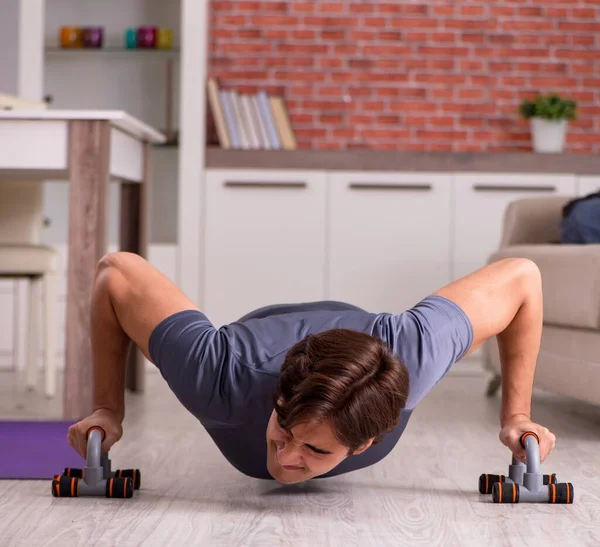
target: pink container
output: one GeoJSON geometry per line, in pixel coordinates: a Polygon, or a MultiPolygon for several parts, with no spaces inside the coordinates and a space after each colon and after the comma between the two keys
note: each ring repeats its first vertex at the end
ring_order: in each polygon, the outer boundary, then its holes
{"type": "Polygon", "coordinates": [[[157,27],[139,27],[137,30],[137,44],[139,48],[155,48],[157,40],[157,27]]]}
{"type": "Polygon", "coordinates": [[[85,48],[102,48],[103,42],[103,27],[87,27],[83,29],[83,44],[85,48]]]}

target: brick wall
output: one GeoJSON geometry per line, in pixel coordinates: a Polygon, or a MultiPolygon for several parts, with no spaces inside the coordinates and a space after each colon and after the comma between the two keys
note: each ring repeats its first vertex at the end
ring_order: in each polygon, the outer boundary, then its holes
{"type": "Polygon", "coordinates": [[[580,120],[570,125],[566,147],[573,152],[600,152],[600,0],[466,0],[397,1],[349,0],[327,1],[241,1],[211,0],[210,72],[225,87],[233,86],[245,93],[261,89],[285,95],[300,147],[321,149],[364,148],[407,150],[498,151],[530,150],[529,125],[515,114],[521,98],[538,92],[557,91],[579,100],[580,120]]]}

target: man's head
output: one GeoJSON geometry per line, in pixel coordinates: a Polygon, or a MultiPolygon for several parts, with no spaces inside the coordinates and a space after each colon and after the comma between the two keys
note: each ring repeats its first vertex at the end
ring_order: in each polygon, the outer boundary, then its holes
{"type": "Polygon", "coordinates": [[[266,431],[267,451],[267,466],[270,474],[281,483],[290,484],[304,481],[330,471],[346,458],[363,452],[397,426],[408,395],[409,377],[406,367],[379,339],[369,335],[344,329],[332,329],[303,339],[290,349],[281,368],[280,378],[274,393],[274,409],[266,431]]]}

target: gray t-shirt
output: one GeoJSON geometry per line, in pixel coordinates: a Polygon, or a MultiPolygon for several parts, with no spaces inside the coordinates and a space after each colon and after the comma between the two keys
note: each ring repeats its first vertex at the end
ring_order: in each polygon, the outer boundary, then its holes
{"type": "Polygon", "coordinates": [[[402,359],[408,370],[410,378],[410,393],[399,425],[379,443],[372,446],[360,455],[349,457],[323,477],[333,476],[366,467],[379,461],[394,448],[418,402],[443,378],[453,364],[461,359],[469,349],[473,340],[472,326],[467,316],[455,303],[441,296],[430,295],[408,310],[398,314],[370,313],[350,305],[338,302],[321,302],[272,306],[251,313],[237,321],[216,329],[203,312],[192,310],[182,311],[167,318],[156,327],[149,340],[149,355],[178,399],[204,426],[227,460],[242,473],[255,478],[271,479],[266,466],[266,427],[273,409],[272,396],[287,351],[305,336],[334,328],[351,329],[381,338],[402,359]]]}

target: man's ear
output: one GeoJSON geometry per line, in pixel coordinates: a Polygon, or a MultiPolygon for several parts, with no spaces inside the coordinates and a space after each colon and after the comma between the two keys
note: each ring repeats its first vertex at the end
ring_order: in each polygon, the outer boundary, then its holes
{"type": "Polygon", "coordinates": [[[352,455],[358,455],[362,453],[369,448],[372,444],[375,438],[371,438],[365,443],[360,447],[353,452],[352,455]]]}

